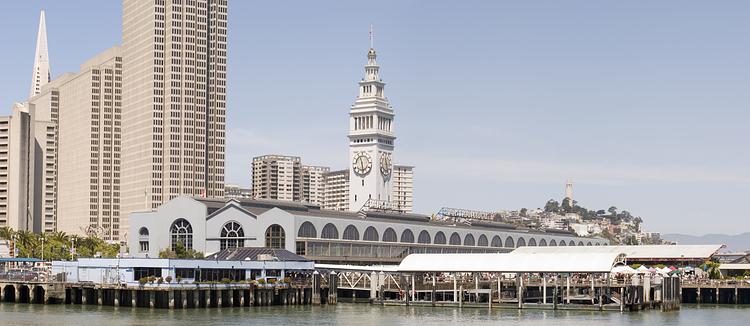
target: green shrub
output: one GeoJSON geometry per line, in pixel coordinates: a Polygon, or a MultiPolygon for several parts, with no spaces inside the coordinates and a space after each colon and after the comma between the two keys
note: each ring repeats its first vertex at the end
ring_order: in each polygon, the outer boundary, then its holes
{"type": "Polygon", "coordinates": [[[142,286],[146,284],[149,280],[147,277],[142,277],[138,279],[139,284],[142,286]]]}
{"type": "Polygon", "coordinates": [[[228,278],[222,278],[220,282],[220,283],[225,284],[233,283],[232,282],[232,280],[228,278]]]}
{"type": "Polygon", "coordinates": [[[171,276],[167,276],[165,279],[165,280],[167,283],[171,283],[173,279],[172,278],[171,276]]]}
{"type": "Polygon", "coordinates": [[[157,284],[159,284],[159,285],[163,283],[164,281],[165,280],[161,277],[160,276],[157,280],[157,284]]]}

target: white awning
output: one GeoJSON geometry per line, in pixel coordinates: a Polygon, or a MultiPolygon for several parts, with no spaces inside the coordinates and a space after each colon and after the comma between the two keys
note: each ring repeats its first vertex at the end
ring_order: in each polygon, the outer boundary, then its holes
{"type": "Polygon", "coordinates": [[[720,264],[719,269],[722,270],[750,270],[750,263],[742,263],[738,264],[720,264]]]}
{"type": "Polygon", "coordinates": [[[569,254],[547,253],[534,253],[524,254],[516,253],[448,254],[412,254],[403,259],[398,268],[398,272],[500,272],[515,273],[519,272],[544,273],[609,273],[617,263],[622,261],[624,255],[620,253],[602,252],[598,253],[573,253],[569,254]]]}
{"type": "Polygon", "coordinates": [[[553,253],[562,254],[585,253],[625,253],[628,259],[636,260],[657,259],[669,260],[692,259],[708,259],[718,252],[724,245],[641,245],[639,246],[587,246],[581,247],[577,246],[555,247],[548,246],[542,247],[534,247],[528,246],[516,248],[511,254],[522,253],[522,254],[535,253],[553,253]]]}

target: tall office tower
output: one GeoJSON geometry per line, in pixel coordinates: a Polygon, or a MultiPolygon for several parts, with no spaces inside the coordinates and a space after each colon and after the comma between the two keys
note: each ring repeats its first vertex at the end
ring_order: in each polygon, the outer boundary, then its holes
{"type": "Polygon", "coordinates": [[[404,212],[411,213],[413,208],[413,166],[398,165],[394,165],[393,176],[393,199],[392,201],[393,205],[396,209],[404,212]]]}
{"type": "Polygon", "coordinates": [[[302,201],[308,203],[319,205],[323,205],[325,201],[325,174],[329,172],[331,168],[319,166],[311,166],[303,165],[301,169],[302,175],[301,174],[302,197],[302,201]]]}
{"type": "Polygon", "coordinates": [[[302,190],[302,167],[300,157],[279,155],[263,155],[265,156],[254,157],[252,163],[252,191],[254,199],[271,199],[291,201],[301,201],[302,197],[301,188],[302,190]]]}
{"type": "Polygon", "coordinates": [[[375,200],[382,203],[388,203],[393,200],[392,195],[392,154],[394,150],[395,135],[394,130],[394,112],[384,94],[385,83],[379,78],[379,67],[376,61],[376,51],[371,46],[367,55],[368,61],[365,67],[365,76],[359,83],[359,95],[350,110],[349,147],[350,167],[349,210],[359,211],[369,200],[375,200]]]}
{"type": "Polygon", "coordinates": [[[127,231],[127,214],[136,211],[153,210],[164,202],[181,195],[212,197],[223,197],[224,187],[227,41],[227,0],[123,0],[123,82],[122,151],[122,196],[121,229],[127,231]]]}
{"type": "Polygon", "coordinates": [[[323,208],[330,210],[349,211],[349,184],[350,172],[348,168],[343,170],[333,171],[324,174],[324,199],[323,208]]]}
{"type": "Polygon", "coordinates": [[[32,132],[33,118],[30,114],[26,104],[17,103],[13,105],[11,116],[0,116],[0,227],[9,227],[15,230],[33,230],[33,216],[30,209],[33,204],[30,192],[31,188],[32,178],[29,174],[31,166],[34,143],[32,132]]]}
{"type": "MultiPolygon", "coordinates": [[[[36,107],[36,115],[56,113],[57,135],[56,194],[57,230],[72,234],[95,234],[106,240],[124,239],[124,232],[120,225],[121,118],[122,110],[122,61],[119,47],[113,47],[82,64],[78,73],[61,75],[42,89],[41,93],[30,100],[36,107]]],[[[50,155],[44,165],[52,165],[55,155],[50,155]]],[[[50,139],[46,142],[52,147],[55,139],[50,139]]]]}
{"type": "Polygon", "coordinates": [[[41,88],[51,80],[47,40],[45,16],[45,12],[41,11],[36,45],[35,56],[29,98],[33,97],[41,91],[41,88]]]}

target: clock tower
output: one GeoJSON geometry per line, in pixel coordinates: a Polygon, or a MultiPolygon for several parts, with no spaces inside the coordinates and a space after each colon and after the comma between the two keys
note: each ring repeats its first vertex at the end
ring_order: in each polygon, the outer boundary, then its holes
{"type": "Polygon", "coordinates": [[[385,83],[379,78],[379,67],[376,61],[377,54],[372,44],[368,52],[364,78],[359,83],[359,95],[350,110],[349,129],[348,137],[349,143],[350,176],[349,181],[349,209],[358,212],[369,199],[377,200],[383,202],[389,202],[393,200],[393,182],[392,178],[393,170],[393,155],[395,137],[394,132],[394,112],[384,94],[385,83]]]}

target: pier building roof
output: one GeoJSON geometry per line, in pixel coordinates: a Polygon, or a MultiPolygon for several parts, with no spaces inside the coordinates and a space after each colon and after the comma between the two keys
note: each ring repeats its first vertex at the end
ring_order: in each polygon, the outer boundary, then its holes
{"type": "Polygon", "coordinates": [[[523,272],[534,273],[609,273],[615,265],[624,263],[625,254],[612,251],[608,252],[589,252],[581,251],[563,255],[551,252],[547,253],[534,253],[474,254],[413,254],[406,257],[397,268],[399,272],[496,272],[519,273],[523,272]]]}
{"type": "Polygon", "coordinates": [[[709,259],[725,246],[722,245],[641,245],[637,246],[606,246],[584,247],[520,247],[513,250],[511,254],[540,254],[538,253],[565,255],[583,253],[622,253],[626,254],[628,260],[633,261],[703,261],[709,259]]]}

